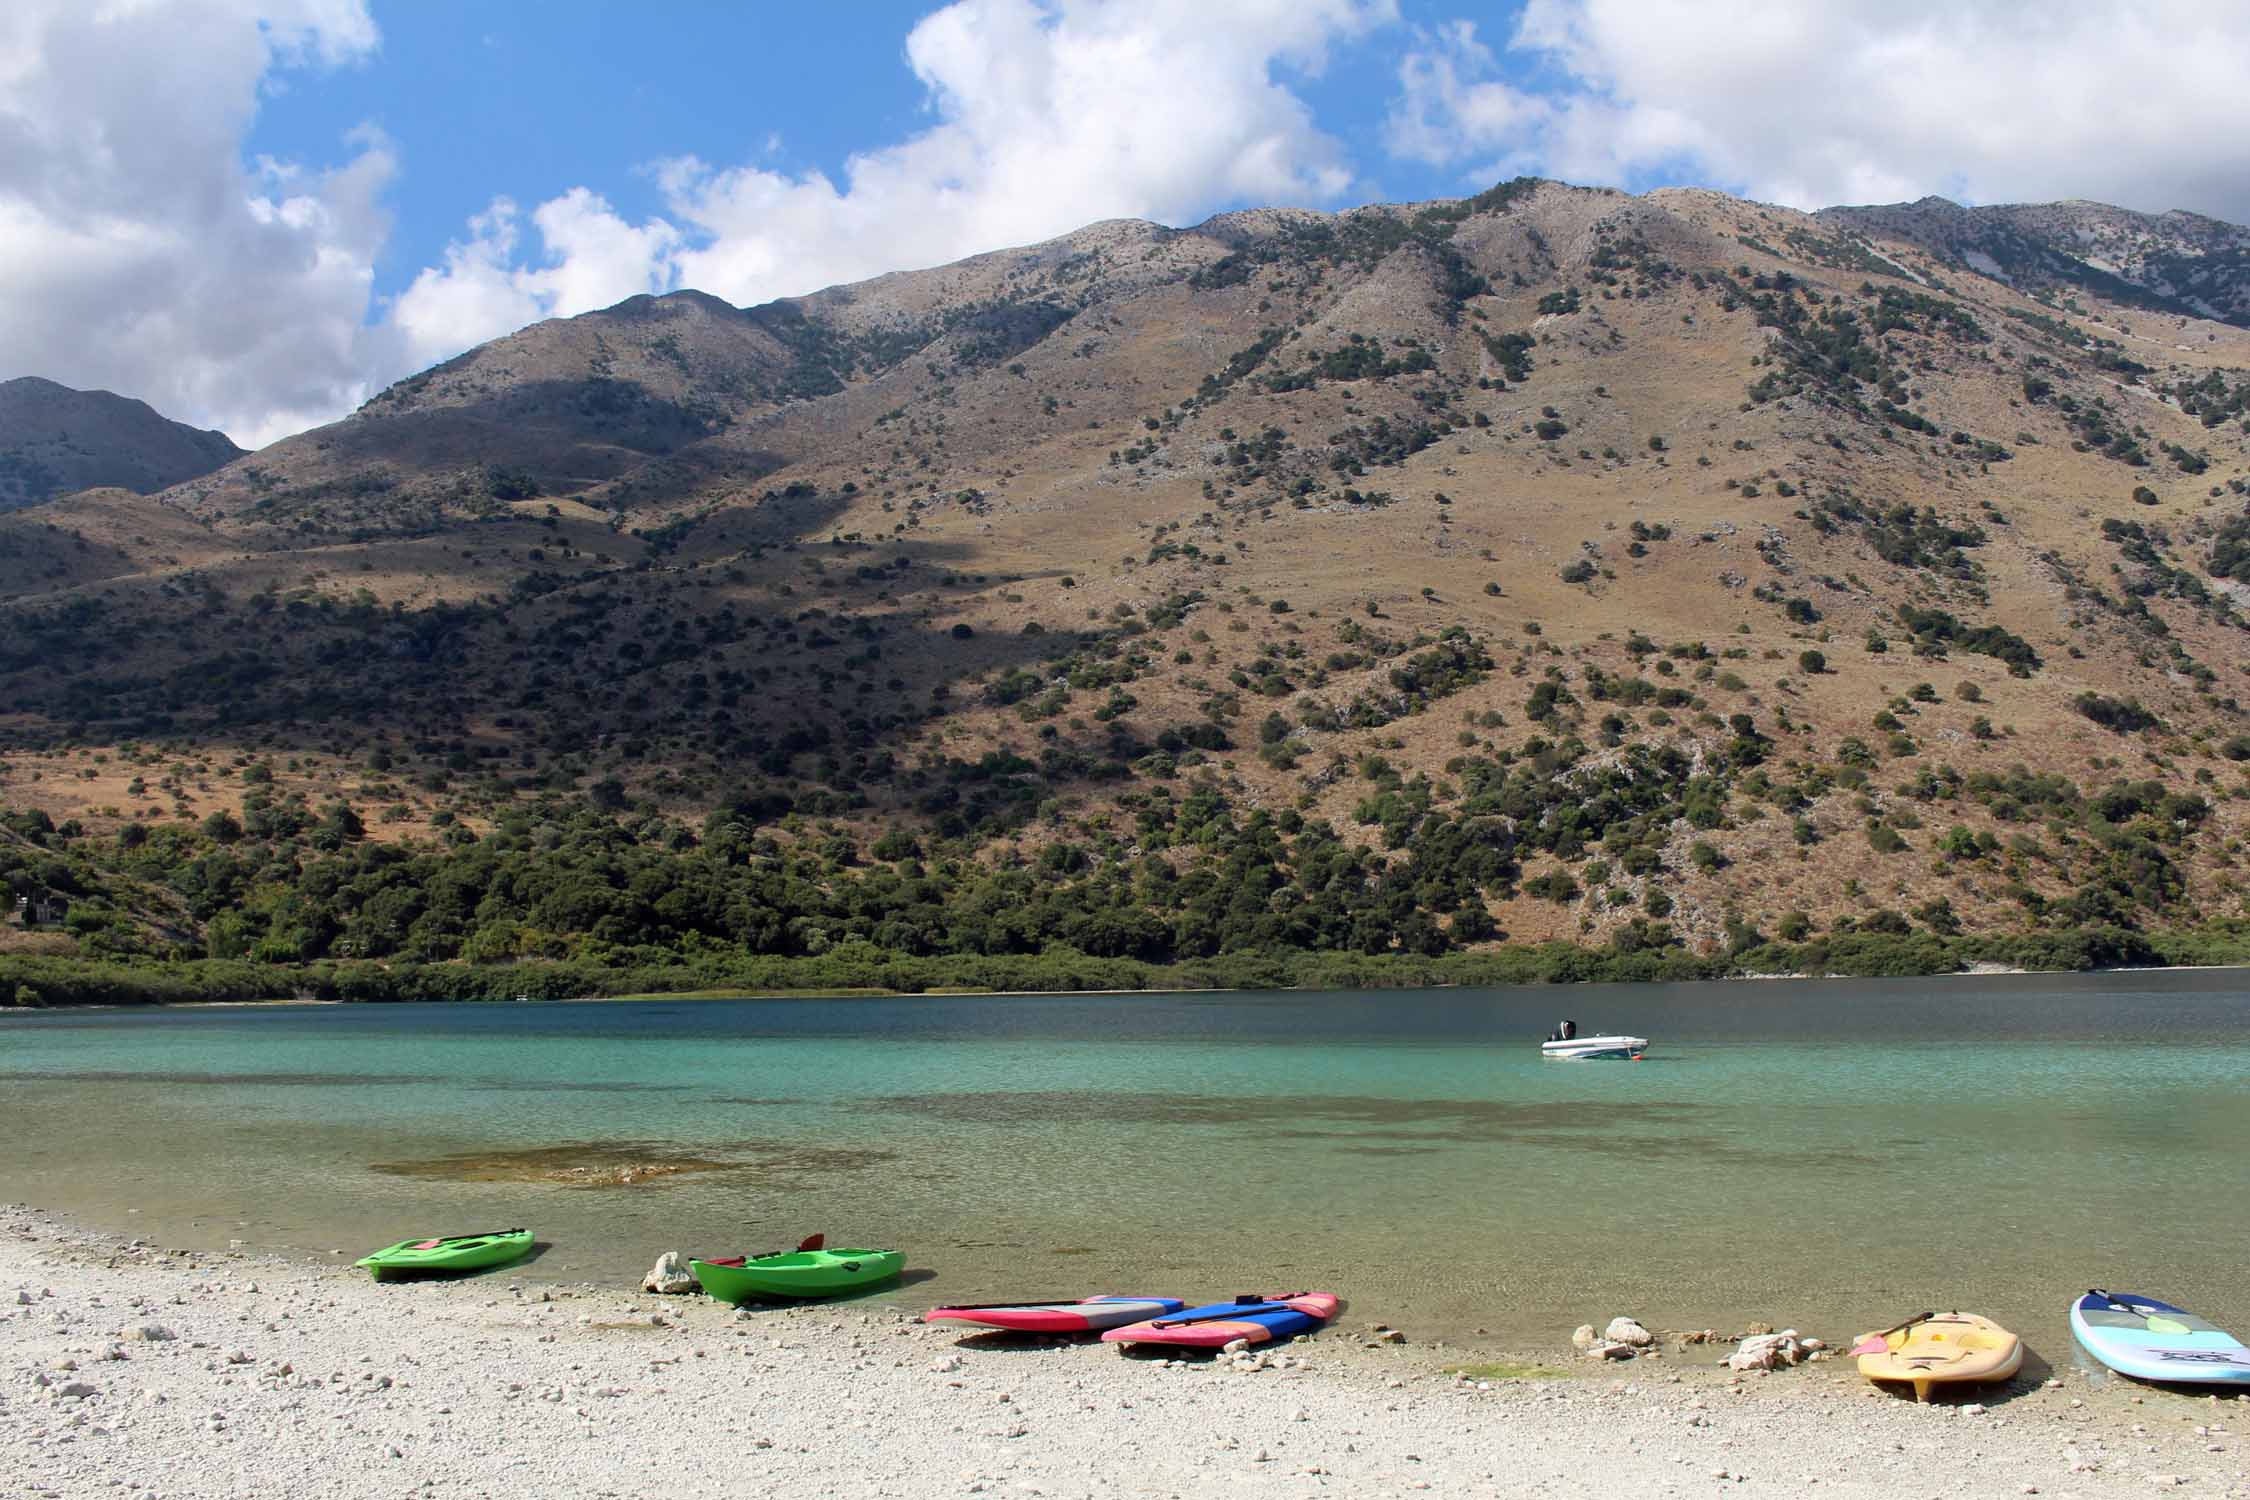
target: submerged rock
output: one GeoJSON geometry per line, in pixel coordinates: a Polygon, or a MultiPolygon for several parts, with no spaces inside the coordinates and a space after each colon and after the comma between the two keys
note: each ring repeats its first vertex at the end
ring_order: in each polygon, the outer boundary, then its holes
{"type": "Polygon", "coordinates": [[[1756,1334],[1744,1338],[1725,1362],[1727,1367],[1737,1370],[1771,1370],[1793,1366],[1804,1358],[1807,1352],[1797,1341],[1794,1330],[1777,1333],[1756,1334]]]}
{"type": "Polygon", "coordinates": [[[372,1170],[389,1175],[436,1181],[542,1183],[590,1189],[643,1187],[668,1182],[687,1174],[724,1173],[741,1185],[759,1184],[784,1187],[881,1165],[895,1154],[883,1149],[779,1145],[735,1148],[725,1155],[707,1154],[656,1141],[618,1140],[561,1144],[513,1150],[464,1153],[428,1159],[372,1163],[372,1170]]]}
{"type": "Polygon", "coordinates": [[[1621,1316],[1612,1320],[1603,1331],[1603,1337],[1610,1341],[1627,1344],[1637,1348],[1652,1345],[1655,1341],[1654,1335],[1634,1319],[1621,1316]]]}

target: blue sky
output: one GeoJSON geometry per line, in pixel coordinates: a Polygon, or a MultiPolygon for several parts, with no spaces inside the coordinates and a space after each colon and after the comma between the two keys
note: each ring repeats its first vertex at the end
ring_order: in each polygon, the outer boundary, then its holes
{"type": "Polygon", "coordinates": [[[398,228],[378,263],[378,287],[397,292],[496,195],[537,202],[581,183],[595,183],[620,209],[639,218],[662,206],[645,164],[689,153],[716,160],[771,160],[788,169],[838,171],[850,150],[898,138],[924,124],[923,93],[906,67],[899,43],[926,6],[860,0],[845,34],[825,6],[706,4],[643,7],[592,0],[549,0],[537,8],[413,1],[374,8],[383,32],[380,54],[352,66],[286,76],[261,109],[248,149],[294,160],[322,160],[355,126],[372,123],[397,142],[407,167],[390,191],[398,228]],[[773,66],[786,58],[822,58],[818,66],[773,66]],[[778,133],[786,144],[777,158],[767,155],[766,142],[778,133]]]}
{"type": "Polygon", "coordinates": [[[1969,203],[2089,198],[2250,221],[2250,3],[2229,0],[1506,0],[873,0],[851,5],[465,0],[4,0],[0,34],[0,371],[116,390],[254,445],[344,414],[390,381],[535,320],[691,285],[742,305],[1050,237],[1109,216],[1189,223],[1230,207],[1269,203],[1321,208],[1459,194],[1521,172],[1636,190],[1683,182],[1804,208],[1944,194],[1969,203]]]}
{"type": "MultiPolygon", "coordinates": [[[[373,124],[396,142],[406,166],[390,192],[397,228],[376,264],[379,294],[399,293],[497,195],[535,203],[580,184],[594,185],[623,213],[636,219],[663,211],[647,164],[690,153],[713,161],[761,161],[786,172],[842,175],[848,155],[901,139],[931,124],[927,92],[908,65],[902,43],[913,25],[937,6],[926,0],[857,0],[849,6],[695,3],[646,8],[601,0],[547,0],[538,7],[410,1],[373,6],[382,34],[380,53],[352,66],[281,75],[269,89],[247,149],[293,160],[321,160],[358,125],[373,124]]],[[[1401,0],[1397,17],[1365,45],[1333,52],[1317,77],[1284,63],[1278,67],[1324,128],[1350,146],[1368,200],[1455,196],[1473,179],[1460,168],[1391,158],[1380,140],[1399,62],[1418,28],[1441,23],[1460,8],[1401,0]]],[[[1541,72],[1534,58],[1502,57],[1504,74],[1521,81],[1541,72]]],[[[1486,25],[1505,30],[1521,6],[1481,7],[1486,25]]],[[[1210,212],[1244,205],[1240,200],[1213,200],[1210,212]]]]}

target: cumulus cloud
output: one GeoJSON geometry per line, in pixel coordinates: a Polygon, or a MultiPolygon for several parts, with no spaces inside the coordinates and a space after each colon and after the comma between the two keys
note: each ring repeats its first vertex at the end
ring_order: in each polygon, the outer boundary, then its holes
{"type": "Polygon", "coordinates": [[[569,316],[640,293],[667,290],[673,278],[671,256],[681,240],[678,231],[660,219],[638,226],[626,223],[603,197],[581,187],[538,206],[530,218],[543,250],[536,264],[521,264],[521,212],[512,200],[502,197],[470,221],[468,238],[449,245],[442,265],[423,269],[389,309],[384,353],[395,367],[416,368],[447,358],[465,348],[548,316],[569,316]]]}
{"type": "Polygon", "coordinates": [[[360,131],[326,164],[243,158],[261,92],[291,83],[293,72],[365,63],[381,44],[365,0],[8,0],[0,14],[0,374],[28,373],[120,391],[252,445],[342,414],[389,380],[542,317],[572,315],[638,293],[693,285],[744,303],[1064,232],[1092,219],[1133,214],[1176,222],[1231,201],[1332,202],[1354,182],[1343,146],[1319,129],[1286,75],[1318,73],[1329,51],[1393,20],[1393,0],[960,0],[928,14],[905,39],[905,61],[926,90],[927,128],[851,157],[838,177],[684,157],[652,165],[665,213],[632,221],[591,187],[576,187],[529,208],[498,198],[394,298],[373,301],[374,266],[388,234],[384,192],[403,164],[380,134],[360,131]]]}
{"type": "Polygon", "coordinates": [[[1354,182],[1343,146],[1316,127],[1307,104],[1276,76],[1277,67],[1317,73],[1330,50],[1393,19],[1392,0],[1068,0],[960,0],[924,18],[907,37],[905,58],[925,88],[934,124],[913,137],[850,157],[841,178],[679,158],[658,167],[669,217],[631,225],[582,188],[535,211],[541,253],[520,263],[514,207],[497,202],[465,239],[398,298],[391,315],[419,353],[435,353],[447,328],[483,338],[521,324],[527,311],[564,316],[641,291],[688,285],[743,304],[1051,236],[1103,217],[1138,216],[1174,223],[1228,202],[1329,203],[1354,182]]]}
{"type": "MultiPolygon", "coordinates": [[[[365,0],[7,0],[0,4],[0,370],[116,389],[252,444],[341,414],[387,381],[541,317],[573,314],[640,292],[695,286],[744,303],[1050,236],[1107,216],[1181,223],[1235,201],[1332,205],[1365,188],[1346,146],[1322,128],[1296,85],[1341,48],[1367,46],[1398,21],[1394,0],[957,0],[925,16],[906,38],[902,58],[924,90],[923,128],[850,157],[836,174],[778,169],[779,140],[748,162],[681,157],[651,165],[662,214],[629,218],[590,185],[526,206],[498,198],[394,298],[371,301],[398,152],[376,132],[355,133],[324,162],[243,159],[262,92],[375,57],[381,41],[365,0]]],[[[1936,191],[1976,201],[2084,196],[2249,219],[2250,6],[2230,0],[1820,0],[1528,0],[1504,30],[1458,20],[1406,32],[1385,138],[1394,157],[1474,183],[1523,170],[1630,186],[1693,179],[1797,205],[1881,201],[1936,191]]]]}
{"type": "Polygon", "coordinates": [[[242,160],[242,145],[263,84],[279,70],[347,66],[372,55],[380,37],[361,0],[10,0],[0,8],[0,356],[0,376],[30,373],[143,398],[168,415],[221,426],[248,445],[346,409],[366,392],[364,323],[375,255],[389,230],[381,197],[397,166],[390,146],[372,131],[355,136],[332,165],[242,160]]]}
{"type": "Polygon", "coordinates": [[[2250,218],[2250,179],[2242,143],[2250,137],[2250,9],[2236,0],[2089,0],[2061,7],[2041,0],[1828,0],[1816,5],[1774,5],[1762,0],[1530,0],[1506,38],[1488,40],[1466,21],[1427,30],[1404,59],[1388,137],[1393,150],[1413,159],[1460,168],[1467,177],[1530,169],[1577,181],[1630,185],[1685,176],[1794,206],[1891,201],[1936,192],[1976,202],[2093,198],[2148,210],[2182,207],[2239,221],[2250,218]]]}

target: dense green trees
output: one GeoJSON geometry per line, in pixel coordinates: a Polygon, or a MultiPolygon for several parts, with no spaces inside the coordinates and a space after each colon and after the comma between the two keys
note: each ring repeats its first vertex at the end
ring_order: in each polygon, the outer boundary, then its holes
{"type": "Polygon", "coordinates": [[[457,1001],[725,991],[834,993],[976,989],[1037,991],[1295,987],[1356,989],[1553,982],[1709,979],[1744,973],[1798,973],[1877,977],[1943,973],[1981,960],[2035,969],[2078,969],[2158,963],[2240,963],[2250,956],[2250,933],[2237,924],[2152,936],[2098,924],[2065,932],[1981,937],[1898,931],[1905,919],[1884,912],[1883,931],[1841,931],[1824,938],[1809,936],[1809,924],[1784,920],[1781,941],[1756,941],[1710,956],[1691,955],[1664,939],[1661,925],[1637,918],[1605,949],[1550,943],[1472,953],[1248,953],[1162,965],[1059,948],[1032,955],[909,957],[865,943],[845,943],[818,957],[704,959],[651,965],[543,961],[505,964],[322,963],[299,967],[214,960],[125,963],[0,956],[0,994],[19,1006],[180,1003],[217,1000],[457,1001]]]}
{"type": "MultiPolygon", "coordinates": [[[[1687,689],[1587,669],[1583,692],[1608,710],[1671,704],[1708,722],[1701,742],[1634,739],[1612,711],[1589,749],[1585,713],[1559,673],[1532,683],[1524,710],[1541,733],[1504,749],[1466,735],[1444,767],[1408,775],[1376,752],[1324,772],[1356,778],[1347,830],[1289,808],[1249,806],[1193,759],[1228,740],[1216,723],[1183,726],[1099,759],[1053,740],[1033,759],[1003,751],[902,772],[913,814],[879,833],[805,811],[818,786],[778,799],[768,783],[749,783],[692,826],[604,789],[515,798],[479,833],[450,820],[433,840],[380,842],[341,799],[317,806],[249,775],[240,814],[135,822],[103,835],[32,812],[0,813],[0,883],[13,895],[63,901],[78,960],[14,959],[0,965],[0,995],[28,1004],[90,994],[162,999],[209,992],[372,998],[697,988],[1132,987],[1197,983],[1311,983],[1376,962],[1367,982],[1713,974],[1760,966],[1892,973],[2026,948],[2069,964],[2147,948],[2191,918],[2188,847],[2211,805],[2152,780],[2089,788],[2024,769],[1967,773],[1919,756],[1878,789],[1876,753],[1847,738],[1824,764],[1739,711],[1722,720],[1687,689]],[[1771,943],[1730,912],[1724,950],[1672,930],[1681,884],[1716,881],[1728,863],[1721,831],[1779,812],[1801,846],[1821,840],[1815,809],[1835,789],[1867,787],[1889,799],[1862,809],[1873,848],[1903,855],[1902,829],[1947,828],[1912,840],[1949,869],[2004,879],[2030,930],[2022,939],[1961,935],[1962,919],[1944,897],[1812,935],[1808,924],[1784,919],[1771,943]],[[1490,907],[1521,895],[1611,918],[1604,948],[1459,950],[1500,937],[1490,907]],[[1057,799],[1089,776],[1116,780],[1115,799],[1100,816],[1073,821],[1057,799]],[[2057,848],[2005,829],[2045,826],[2057,848]],[[2114,934],[2093,947],[2069,947],[2088,930],[2114,934]]],[[[1451,632],[1388,655],[1387,698],[1355,700],[1348,712],[1418,713],[1495,669],[1484,646],[1451,632]]],[[[1118,690],[1114,664],[1090,656],[1063,663],[1091,689],[1118,690]]],[[[1275,712],[1256,731],[1268,749],[1290,746],[1297,727],[1275,712]]],[[[1674,646],[1655,665],[1708,656],[1700,647],[1674,646]]]]}

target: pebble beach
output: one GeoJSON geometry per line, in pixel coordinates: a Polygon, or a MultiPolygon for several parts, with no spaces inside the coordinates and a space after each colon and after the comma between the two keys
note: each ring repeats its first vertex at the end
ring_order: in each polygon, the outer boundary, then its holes
{"type": "Polygon", "coordinates": [[[2180,1395],[2037,1363],[2015,1383],[1924,1406],[1868,1387],[1842,1358],[1741,1375],[1719,1365],[1724,1348],[1675,1347],[1622,1364],[1579,1357],[1562,1329],[1528,1378],[1484,1352],[1376,1339],[1369,1309],[1349,1308],[1328,1331],[1251,1358],[1155,1359],[1105,1345],[975,1334],[925,1325],[883,1301],[740,1310],[706,1299],[539,1283],[502,1272],[451,1282],[372,1283],[362,1271],[241,1251],[187,1251],[101,1234],[28,1206],[0,1208],[0,1496],[415,1496],[990,1495],[1055,1497],[1373,1494],[2001,1496],[2250,1495],[2250,1398],[2180,1395]]]}

